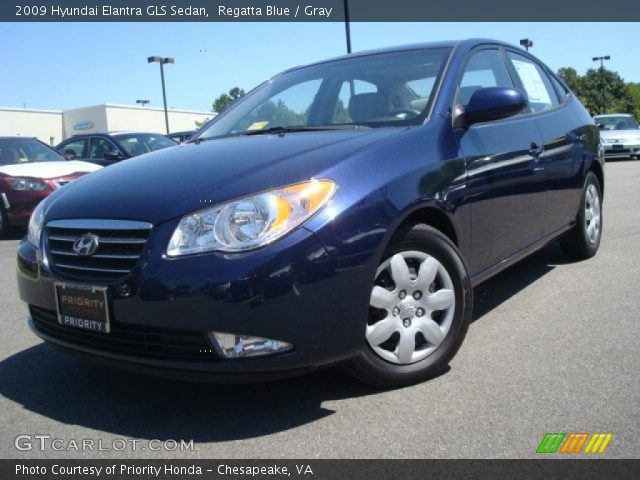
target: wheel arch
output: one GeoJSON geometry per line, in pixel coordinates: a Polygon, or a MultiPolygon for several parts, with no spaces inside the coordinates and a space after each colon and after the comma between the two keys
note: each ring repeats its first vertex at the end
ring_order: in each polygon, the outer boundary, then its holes
{"type": "Polygon", "coordinates": [[[589,167],[588,171],[590,171],[594,173],[598,179],[600,186],[602,196],[604,197],[604,191],[605,187],[604,180],[604,173],[603,168],[599,161],[594,160],[589,167]]]}

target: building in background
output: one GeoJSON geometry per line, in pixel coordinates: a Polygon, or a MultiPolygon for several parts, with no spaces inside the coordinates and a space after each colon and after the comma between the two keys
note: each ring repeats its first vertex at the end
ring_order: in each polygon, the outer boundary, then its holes
{"type": "MultiPolygon", "coordinates": [[[[48,144],[55,145],[65,139],[77,134],[84,133],[131,130],[159,133],[165,133],[164,109],[159,108],[109,104],[60,111],[0,107],[0,136],[11,136],[15,135],[35,137],[48,144]]],[[[196,130],[196,122],[201,123],[213,117],[215,113],[189,110],[168,109],[170,131],[196,130]]]]}

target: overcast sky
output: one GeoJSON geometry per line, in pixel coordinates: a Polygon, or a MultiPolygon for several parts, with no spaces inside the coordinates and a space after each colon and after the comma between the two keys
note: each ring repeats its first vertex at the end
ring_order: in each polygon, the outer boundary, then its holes
{"type": "MultiPolygon", "coordinates": [[[[343,23],[10,23],[0,23],[0,106],[52,109],[66,109],[104,103],[135,104],[135,99],[149,99],[152,106],[161,107],[162,101],[158,64],[148,65],[145,58],[152,55],[173,56],[177,63],[165,67],[168,103],[171,107],[209,111],[214,97],[236,85],[248,90],[280,70],[346,53],[343,23]]],[[[564,66],[574,66],[580,74],[595,66],[592,56],[611,55],[607,68],[618,71],[625,80],[640,82],[640,23],[352,23],[352,43],[354,51],[410,43],[478,37],[493,38],[517,44],[520,38],[529,37],[534,41],[533,53],[554,70],[564,66]]]]}

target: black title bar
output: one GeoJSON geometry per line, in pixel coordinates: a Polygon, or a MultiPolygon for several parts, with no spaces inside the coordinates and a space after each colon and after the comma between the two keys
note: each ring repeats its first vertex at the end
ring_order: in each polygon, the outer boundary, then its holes
{"type": "MultiPolygon", "coordinates": [[[[127,0],[17,0],[0,2],[0,21],[7,22],[232,22],[343,22],[345,17],[344,0],[175,0],[171,1],[127,0]]],[[[573,22],[582,21],[593,22],[640,21],[640,2],[636,0],[608,0],[604,3],[591,0],[431,0],[348,0],[350,21],[358,22],[501,21],[516,21],[529,22],[550,21],[573,22]]],[[[584,35],[597,35],[596,31],[585,31],[584,35]]]]}
{"type": "Polygon", "coordinates": [[[125,460],[121,459],[103,460],[0,460],[0,479],[5,480],[21,479],[60,480],[98,479],[106,480],[197,479],[306,479],[321,480],[346,479],[353,480],[400,479],[404,480],[445,479],[523,479],[557,479],[569,480],[578,479],[635,480],[640,469],[640,460],[583,459],[573,460],[556,458],[552,460],[535,459],[531,460],[276,460],[125,460]]]}

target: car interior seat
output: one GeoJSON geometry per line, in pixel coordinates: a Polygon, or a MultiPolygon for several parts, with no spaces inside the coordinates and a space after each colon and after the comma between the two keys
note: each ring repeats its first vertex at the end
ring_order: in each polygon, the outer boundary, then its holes
{"type": "Polygon", "coordinates": [[[350,98],[348,108],[349,114],[354,122],[364,122],[374,120],[383,116],[387,109],[386,101],[383,95],[379,93],[364,93],[354,95],[350,98]]]}

